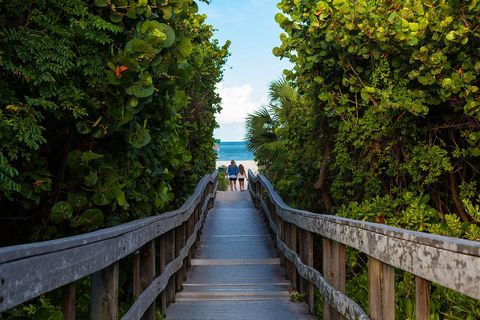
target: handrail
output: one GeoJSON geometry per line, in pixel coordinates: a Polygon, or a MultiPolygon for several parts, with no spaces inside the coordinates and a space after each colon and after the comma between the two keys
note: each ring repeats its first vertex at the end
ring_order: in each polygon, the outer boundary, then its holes
{"type": "MultiPolygon", "coordinates": [[[[0,312],[8,310],[17,305],[62,286],[70,293],[65,299],[71,298],[73,282],[86,276],[92,275],[92,304],[91,318],[101,318],[102,313],[109,319],[116,318],[116,301],[117,297],[111,297],[111,290],[118,292],[118,261],[140,250],[140,254],[134,257],[134,292],[138,299],[122,319],[140,319],[145,313],[149,319],[155,314],[153,306],[157,297],[161,293],[163,313],[169,302],[173,301],[175,292],[180,290],[186,269],[190,264],[193,247],[203,223],[206,213],[213,205],[213,201],[218,186],[217,171],[210,175],[205,175],[198,184],[194,192],[179,209],[127,223],[121,225],[71,237],[29,244],[0,248],[0,312]],[[161,274],[157,277],[155,269],[159,269],[161,274]]],[[[74,308],[74,298],[71,306],[64,308],[65,319],[74,319],[74,313],[70,309],[74,308]]]]}
{"type": "MultiPolygon", "coordinates": [[[[383,319],[394,312],[394,267],[416,275],[417,319],[427,319],[428,311],[428,282],[431,281],[480,301],[480,242],[441,236],[407,230],[375,223],[354,220],[330,215],[318,214],[291,208],[283,201],[267,178],[262,175],[255,175],[249,170],[249,190],[256,206],[264,213],[276,240],[278,247],[286,259],[287,274],[292,278],[297,277],[297,273],[318,288],[324,297],[327,304],[323,309],[334,317],[338,313],[349,319],[369,318],[365,312],[349,298],[345,294],[345,246],[351,247],[369,256],[369,315],[373,318],[383,319]],[[313,268],[313,258],[298,252],[304,250],[296,238],[296,233],[301,233],[312,242],[314,234],[323,237],[323,275],[313,268]]],[[[310,248],[313,252],[313,244],[306,243],[310,248]]]]}

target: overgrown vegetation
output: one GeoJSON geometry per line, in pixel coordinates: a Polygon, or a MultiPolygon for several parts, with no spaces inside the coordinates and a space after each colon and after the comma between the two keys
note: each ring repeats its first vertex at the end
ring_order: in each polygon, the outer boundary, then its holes
{"type": "MultiPolygon", "coordinates": [[[[248,118],[248,142],[260,164],[279,192],[290,205],[319,212],[326,211],[347,217],[392,225],[408,229],[480,241],[480,91],[480,1],[418,0],[351,0],[306,1],[283,0],[277,5],[282,11],[275,18],[285,32],[281,34],[281,46],[273,50],[275,55],[289,59],[294,65],[293,69],[285,72],[286,79],[271,84],[271,104],[248,118]]],[[[480,317],[480,303],[440,287],[433,286],[431,312],[433,319],[473,319],[480,317]]],[[[365,262],[357,254],[349,254],[349,295],[365,306],[366,287],[365,262]]],[[[398,274],[397,286],[397,319],[413,319],[414,292],[410,290],[413,280],[407,275],[398,274]]]]}
{"type": "MultiPolygon", "coordinates": [[[[177,207],[183,202],[203,175],[214,170],[213,130],[216,125],[214,114],[220,110],[220,98],[215,92],[215,85],[222,79],[222,68],[228,55],[228,43],[221,45],[212,38],[212,26],[205,24],[206,16],[197,12],[197,4],[191,0],[87,0],[41,1],[0,1],[0,246],[56,238],[116,225],[177,207]]],[[[39,319],[41,310],[57,310],[56,306],[50,307],[50,300],[41,300],[30,309],[22,311],[23,315],[39,319]]]]}

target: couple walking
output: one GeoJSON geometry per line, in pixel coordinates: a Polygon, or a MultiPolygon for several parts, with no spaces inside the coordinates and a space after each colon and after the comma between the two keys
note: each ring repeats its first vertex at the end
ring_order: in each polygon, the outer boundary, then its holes
{"type": "Polygon", "coordinates": [[[230,183],[230,189],[232,192],[234,188],[237,192],[236,181],[238,178],[240,188],[240,192],[245,190],[244,182],[246,178],[246,175],[245,170],[243,165],[241,163],[237,168],[237,166],[234,160],[231,160],[231,164],[228,166],[227,171],[226,173],[229,179],[230,183]]]}

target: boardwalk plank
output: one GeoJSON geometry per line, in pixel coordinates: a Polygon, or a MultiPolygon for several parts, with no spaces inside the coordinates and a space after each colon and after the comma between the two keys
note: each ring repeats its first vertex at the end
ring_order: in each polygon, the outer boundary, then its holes
{"type": "Polygon", "coordinates": [[[306,303],[294,303],[288,299],[293,285],[285,278],[285,272],[279,264],[278,255],[273,247],[273,243],[261,218],[255,210],[247,192],[219,192],[214,207],[210,212],[206,220],[203,232],[182,292],[177,295],[176,302],[167,307],[167,320],[194,319],[315,319],[308,311],[306,303]]]}

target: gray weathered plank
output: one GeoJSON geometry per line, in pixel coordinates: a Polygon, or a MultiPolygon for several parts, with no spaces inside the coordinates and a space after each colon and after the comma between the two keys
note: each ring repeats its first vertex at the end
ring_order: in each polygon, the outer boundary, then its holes
{"type": "Polygon", "coordinates": [[[309,313],[305,303],[294,303],[288,300],[293,284],[286,281],[283,268],[279,264],[273,244],[261,219],[254,208],[247,192],[223,192],[218,195],[214,208],[207,216],[201,239],[198,244],[198,248],[182,292],[177,294],[176,301],[167,308],[167,319],[315,319],[309,313]],[[242,309],[236,308],[241,304],[242,309]]]}

